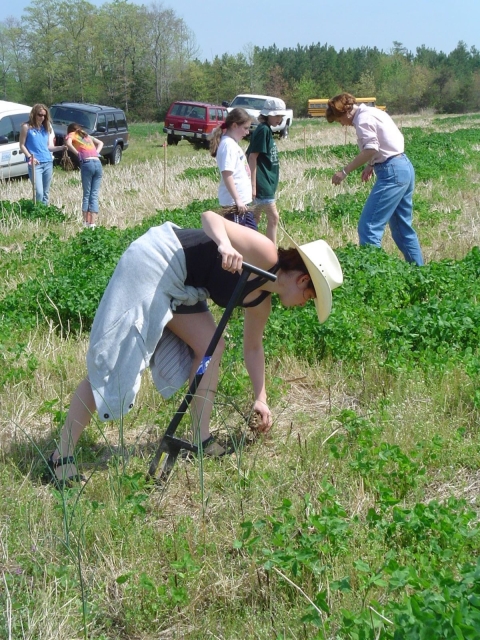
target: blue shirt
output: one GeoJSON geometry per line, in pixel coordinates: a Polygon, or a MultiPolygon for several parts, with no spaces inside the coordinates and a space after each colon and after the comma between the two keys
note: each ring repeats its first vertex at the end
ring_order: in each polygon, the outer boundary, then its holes
{"type": "Polygon", "coordinates": [[[32,153],[38,162],[53,162],[52,154],[48,148],[48,141],[49,135],[43,126],[39,129],[31,128],[29,126],[26,137],[25,145],[31,155],[32,153]]]}

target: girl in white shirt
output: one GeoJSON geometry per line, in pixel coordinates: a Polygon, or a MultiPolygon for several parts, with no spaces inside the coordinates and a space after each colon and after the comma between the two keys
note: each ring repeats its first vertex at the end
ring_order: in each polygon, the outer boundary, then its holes
{"type": "Polygon", "coordinates": [[[210,153],[216,160],[221,176],[218,192],[218,197],[222,209],[219,213],[228,219],[246,226],[257,229],[253,214],[248,208],[252,201],[251,173],[245,153],[238,143],[250,132],[251,117],[243,108],[234,108],[228,115],[224,123],[214,131],[210,143],[210,153]]]}

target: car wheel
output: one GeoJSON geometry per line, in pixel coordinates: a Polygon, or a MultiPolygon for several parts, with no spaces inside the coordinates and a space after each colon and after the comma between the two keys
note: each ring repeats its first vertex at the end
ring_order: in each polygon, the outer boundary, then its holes
{"type": "Polygon", "coordinates": [[[167,145],[178,145],[178,139],[175,138],[172,134],[168,134],[167,137],[167,145]]]}
{"type": "Polygon", "coordinates": [[[280,132],[280,137],[284,139],[287,139],[289,135],[289,125],[286,125],[284,129],[280,132]]]}
{"type": "Polygon", "coordinates": [[[120,144],[117,144],[114,149],[112,153],[110,154],[109,159],[110,164],[114,165],[118,165],[121,161],[122,157],[122,148],[120,144]]]}

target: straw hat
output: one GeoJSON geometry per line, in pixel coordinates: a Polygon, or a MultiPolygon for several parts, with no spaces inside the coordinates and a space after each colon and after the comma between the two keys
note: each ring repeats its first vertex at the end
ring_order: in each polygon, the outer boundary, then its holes
{"type": "Polygon", "coordinates": [[[325,322],[331,313],[332,303],[332,290],[340,286],[343,282],[343,273],[339,262],[334,252],[327,242],[321,239],[303,245],[299,245],[284,231],[286,237],[290,242],[299,252],[306,266],[316,292],[316,296],[314,300],[318,316],[320,323],[325,322]]]}

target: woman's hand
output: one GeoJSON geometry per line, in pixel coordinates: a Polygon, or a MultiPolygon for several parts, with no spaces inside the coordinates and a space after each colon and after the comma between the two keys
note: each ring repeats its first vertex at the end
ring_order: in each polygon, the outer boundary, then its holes
{"type": "Polygon", "coordinates": [[[362,183],[363,182],[367,182],[371,177],[373,172],[373,168],[371,165],[367,165],[363,170],[361,176],[362,183]]]}
{"type": "Polygon", "coordinates": [[[222,243],[218,245],[218,251],[222,257],[222,268],[233,273],[241,270],[243,262],[243,256],[236,250],[233,247],[230,243],[222,243]]]}
{"type": "Polygon", "coordinates": [[[253,406],[253,412],[257,414],[258,420],[256,424],[256,428],[259,432],[264,433],[268,433],[272,426],[273,422],[271,411],[266,403],[260,400],[256,400],[253,406]]]}
{"type": "Polygon", "coordinates": [[[237,200],[235,200],[236,207],[239,214],[245,214],[247,211],[247,206],[239,199],[237,200]]]}
{"type": "Polygon", "coordinates": [[[339,185],[347,176],[346,172],[342,169],[334,174],[332,178],[332,183],[336,185],[339,185]]]}

